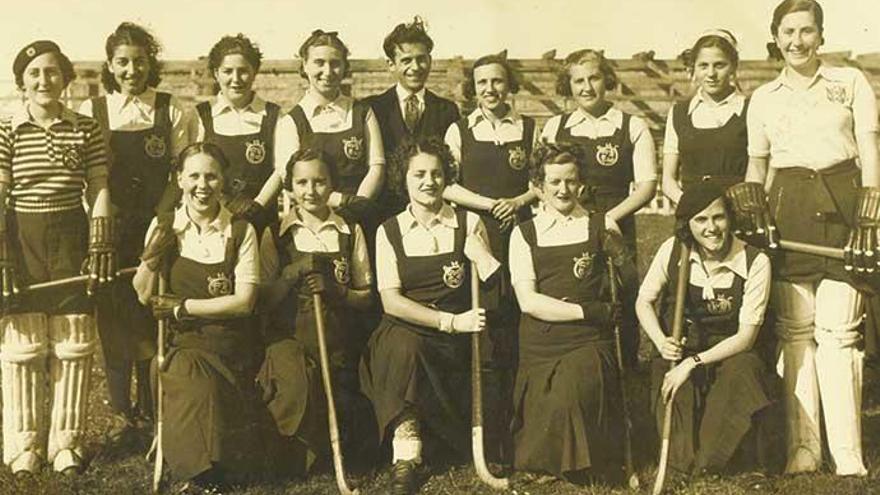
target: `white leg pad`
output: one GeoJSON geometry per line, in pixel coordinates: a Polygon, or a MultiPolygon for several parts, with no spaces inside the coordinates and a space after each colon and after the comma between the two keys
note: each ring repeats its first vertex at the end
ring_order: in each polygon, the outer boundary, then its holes
{"type": "Polygon", "coordinates": [[[784,398],[786,421],[786,473],[816,471],[821,464],[820,396],[815,363],[816,344],[814,340],[815,296],[813,284],[799,284],[784,282],[774,282],[772,293],[774,306],[777,312],[776,332],[779,339],[780,353],[777,365],[777,373],[783,377],[784,398]]]}
{"type": "Polygon", "coordinates": [[[49,360],[49,368],[53,394],[51,410],[51,422],[48,441],[48,459],[53,462],[55,470],[61,471],[69,467],[78,467],[82,454],[82,437],[84,433],[87,415],[88,393],[91,375],[92,359],[97,343],[95,326],[93,316],[84,314],[53,316],[49,318],[49,332],[53,350],[49,360]]]}
{"type": "Polygon", "coordinates": [[[862,295],[844,282],[824,280],[820,283],[817,293],[816,324],[816,339],[818,343],[816,362],[829,449],[838,475],[866,476],[867,472],[863,462],[861,443],[861,392],[864,353],[858,347],[862,339],[858,329],[862,319],[862,295]]]}
{"type": "Polygon", "coordinates": [[[407,414],[405,417],[401,419],[394,431],[392,442],[393,457],[392,464],[398,461],[408,461],[412,460],[418,463],[421,463],[422,442],[421,442],[419,425],[415,417],[407,414]]]}
{"type": "Polygon", "coordinates": [[[9,465],[13,472],[37,470],[45,457],[46,433],[46,411],[45,406],[47,390],[46,359],[48,338],[46,315],[41,313],[27,313],[7,316],[0,320],[0,351],[2,390],[3,463],[9,465]]]}

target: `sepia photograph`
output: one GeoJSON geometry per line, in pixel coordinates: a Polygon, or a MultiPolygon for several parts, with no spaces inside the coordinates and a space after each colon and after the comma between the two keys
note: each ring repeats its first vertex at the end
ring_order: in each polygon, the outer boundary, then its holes
{"type": "Polygon", "coordinates": [[[0,495],[276,495],[871,494],[880,492],[880,8],[876,0],[520,0],[225,1],[33,0],[5,6],[0,27],[0,217],[0,495]]]}

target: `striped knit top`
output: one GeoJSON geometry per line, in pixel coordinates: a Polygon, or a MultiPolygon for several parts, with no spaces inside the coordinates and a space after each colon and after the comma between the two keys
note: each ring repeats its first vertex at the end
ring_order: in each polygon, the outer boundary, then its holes
{"type": "Polygon", "coordinates": [[[99,179],[106,179],[108,172],[105,144],[99,124],[93,119],[64,108],[59,118],[45,128],[34,123],[23,104],[13,116],[0,119],[0,182],[8,187],[9,206],[17,212],[46,213],[82,208],[84,189],[87,183],[99,179]]]}

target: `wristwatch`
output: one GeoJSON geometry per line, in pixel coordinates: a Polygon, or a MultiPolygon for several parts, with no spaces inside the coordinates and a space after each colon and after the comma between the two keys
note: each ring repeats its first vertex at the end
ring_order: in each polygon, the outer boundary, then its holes
{"type": "Polygon", "coordinates": [[[695,368],[697,368],[703,366],[704,364],[698,354],[693,354],[691,357],[694,362],[695,368]]]}

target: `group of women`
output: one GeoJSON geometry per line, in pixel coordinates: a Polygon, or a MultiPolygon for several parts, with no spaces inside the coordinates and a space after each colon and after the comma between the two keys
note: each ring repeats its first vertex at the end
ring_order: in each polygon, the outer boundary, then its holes
{"type": "Polygon", "coordinates": [[[620,366],[638,363],[638,320],[656,349],[652,366],[654,407],[660,412],[677,395],[670,466],[686,473],[723,472],[737,456],[755,460],[748,447],[773,401],[773,368],[783,376],[788,473],[815,471],[821,466],[820,410],[837,474],[865,476],[859,423],[862,355],[859,345],[866,275],[873,271],[880,203],[876,99],[864,74],[853,68],[829,68],[816,55],[823,41],[823,11],[815,0],[785,0],[774,10],[771,31],[786,63],[778,78],[746,98],[736,86],[737,40],[726,30],[703,32],[686,57],[696,93],[670,110],[663,149],[662,189],[677,205],[675,235],[658,250],[640,290],[634,290],[635,212],[653,197],[658,179],[654,143],[645,120],[616,109],[606,96],[618,85],[613,68],[599,50],[578,50],[564,59],[556,88],[576,104],[574,111],[551,118],[541,131],[509,103],[521,80],[503,54],[480,57],[469,70],[463,91],[477,106],[463,117],[454,103],[426,90],[433,44],[420,19],[396,26],[383,45],[396,86],[361,101],[342,94],[350,53],[336,32],[313,31],[298,51],[308,92],[287,114],[253,92],[262,54],[245,35],[222,37],[207,56],[218,94],[189,113],[172,95],[154,90],[160,81],[159,44],[145,28],[124,22],[107,39],[102,81],[107,94],[85,102],[76,114],[59,101],[75,72],[57,44],[38,40],[20,50],[13,67],[24,105],[0,124],[0,282],[5,311],[2,321],[3,457],[14,473],[26,476],[48,461],[65,474],[82,470],[90,362],[101,338],[110,404],[117,418],[110,441],[156,419],[150,367],[161,385],[161,446],[168,467],[195,490],[216,488],[263,449],[301,475],[328,457],[327,402],[321,384],[318,320],[324,335],[343,450],[350,459],[373,461],[382,446],[391,447],[393,494],[417,492],[424,441],[468,453],[470,333],[480,338],[487,458],[494,466],[571,480],[618,479],[622,473],[624,424],[620,366]],[[782,251],[769,256],[733,236],[734,227],[753,245],[774,248],[779,237],[847,249],[847,262],[782,251]],[[758,351],[771,329],[763,321],[769,298],[774,311],[779,360],[758,351]],[[676,292],[685,294],[686,337],[676,340],[670,331],[676,292]],[[85,258],[88,299],[80,288],[26,286],[77,275],[85,258]],[[156,320],[170,322],[167,346],[156,361],[156,320]],[[116,278],[116,267],[138,265],[132,283],[116,278]],[[278,211],[279,192],[291,200],[290,211],[278,211]],[[132,374],[137,378],[137,402],[130,401],[132,374]]]}

